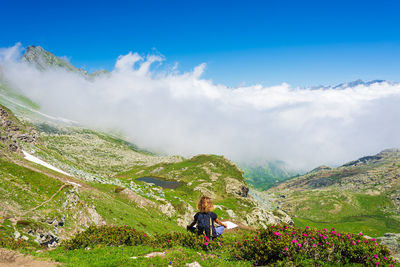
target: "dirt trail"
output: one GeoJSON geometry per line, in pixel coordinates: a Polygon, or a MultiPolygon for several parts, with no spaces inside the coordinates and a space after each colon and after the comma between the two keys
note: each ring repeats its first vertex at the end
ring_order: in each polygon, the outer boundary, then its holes
{"type": "Polygon", "coordinates": [[[4,266],[11,267],[52,267],[59,266],[57,263],[48,261],[43,261],[35,259],[31,256],[24,255],[14,251],[1,248],[0,249],[0,267],[6,267],[4,266]]]}
{"type": "Polygon", "coordinates": [[[38,208],[51,201],[64,187],[68,186],[67,184],[63,184],[49,199],[43,202],[39,205],[23,213],[22,216],[37,209],[38,208]]]}

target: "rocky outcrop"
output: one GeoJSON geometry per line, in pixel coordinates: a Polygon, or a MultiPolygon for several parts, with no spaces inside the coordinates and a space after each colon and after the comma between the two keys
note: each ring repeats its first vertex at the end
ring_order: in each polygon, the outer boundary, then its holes
{"type": "Polygon", "coordinates": [[[192,190],[196,191],[200,191],[203,195],[211,198],[211,199],[215,198],[216,195],[215,194],[212,190],[212,183],[203,183],[197,186],[192,190]]]}
{"type": "Polygon", "coordinates": [[[377,240],[381,242],[379,243],[386,245],[390,250],[393,254],[391,255],[398,260],[400,260],[400,233],[385,233],[383,237],[378,237],[377,240]]]}
{"type": "Polygon", "coordinates": [[[252,212],[247,215],[246,214],[246,219],[247,223],[249,226],[266,228],[269,224],[286,223],[290,225],[294,224],[292,220],[287,214],[280,210],[268,211],[258,207],[254,209],[253,208],[252,212]]]}
{"type": "Polygon", "coordinates": [[[241,197],[247,197],[248,195],[249,189],[244,183],[239,181],[239,180],[228,177],[226,178],[225,179],[226,187],[226,191],[228,194],[232,194],[241,197]]]}
{"type": "Polygon", "coordinates": [[[12,113],[8,111],[0,105],[0,143],[2,143],[4,147],[7,147],[9,151],[13,152],[17,152],[21,150],[19,142],[32,143],[36,143],[38,136],[35,130],[31,128],[25,126],[16,119],[12,113]]]}

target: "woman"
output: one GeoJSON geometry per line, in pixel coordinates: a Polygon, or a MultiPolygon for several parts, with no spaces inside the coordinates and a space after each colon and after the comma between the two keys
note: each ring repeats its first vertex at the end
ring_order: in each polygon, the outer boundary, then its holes
{"type": "Polygon", "coordinates": [[[193,226],[197,224],[197,231],[198,235],[205,235],[209,238],[215,238],[219,236],[223,233],[225,227],[227,229],[227,225],[219,220],[218,221],[217,215],[213,212],[214,206],[209,197],[203,196],[200,200],[197,205],[199,212],[195,213],[194,220],[190,225],[187,226],[187,230],[192,231],[190,232],[195,232],[196,228],[193,226]],[[219,223],[217,224],[222,225],[215,228],[214,222],[219,223]]]}

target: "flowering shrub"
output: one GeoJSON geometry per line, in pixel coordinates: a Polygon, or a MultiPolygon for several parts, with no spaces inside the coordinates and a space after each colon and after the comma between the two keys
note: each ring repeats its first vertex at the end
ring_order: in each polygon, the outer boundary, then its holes
{"type": "Polygon", "coordinates": [[[165,233],[167,234],[156,235],[153,240],[154,245],[163,248],[169,248],[177,246],[181,246],[196,249],[200,249],[208,251],[209,250],[214,250],[218,249],[223,246],[223,239],[219,238],[216,240],[210,240],[207,236],[199,235],[191,233],[165,233]]]}
{"type": "Polygon", "coordinates": [[[235,258],[252,261],[256,265],[264,265],[280,261],[289,262],[298,262],[303,260],[317,262],[327,262],[335,264],[358,263],[374,266],[382,265],[387,266],[394,264],[389,251],[386,247],[376,243],[374,239],[367,239],[360,235],[349,234],[337,232],[332,228],[331,230],[313,230],[308,227],[304,229],[295,228],[287,225],[271,225],[267,228],[247,235],[233,244],[231,252],[235,258]]]}
{"type": "Polygon", "coordinates": [[[117,246],[126,245],[128,246],[149,243],[150,239],[145,232],[137,230],[134,228],[126,226],[117,227],[115,226],[90,226],[88,229],[75,235],[72,239],[64,241],[62,244],[65,248],[69,250],[81,248],[92,247],[99,244],[103,245],[112,246],[117,246]]]}
{"type": "Polygon", "coordinates": [[[226,253],[236,259],[250,261],[255,265],[284,264],[304,266],[311,265],[344,265],[350,263],[360,264],[370,266],[393,266],[397,264],[390,255],[389,250],[384,246],[377,243],[375,239],[367,239],[361,234],[353,234],[337,232],[333,229],[315,230],[308,227],[304,229],[297,228],[287,225],[271,225],[265,229],[257,231],[251,231],[241,235],[226,236],[227,242],[221,237],[215,240],[210,240],[205,236],[189,233],[170,233],[160,234],[150,237],[143,232],[130,227],[100,226],[101,227],[92,226],[83,232],[79,233],[69,240],[63,242],[63,246],[67,249],[73,249],[91,247],[98,245],[119,246],[123,245],[130,246],[145,244],[158,248],[186,247],[191,249],[208,251],[215,250],[226,253]]]}

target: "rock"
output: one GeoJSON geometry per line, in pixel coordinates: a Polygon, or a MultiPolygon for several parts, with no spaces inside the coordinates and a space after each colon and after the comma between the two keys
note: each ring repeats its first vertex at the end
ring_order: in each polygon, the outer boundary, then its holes
{"type": "Polygon", "coordinates": [[[159,206],[159,209],[161,212],[169,217],[173,217],[172,216],[175,212],[175,210],[171,203],[168,202],[168,203],[159,206]]]}
{"type": "Polygon", "coordinates": [[[161,172],[164,168],[163,167],[159,167],[155,169],[150,173],[155,174],[161,172]]]}
{"type": "Polygon", "coordinates": [[[211,199],[215,198],[215,193],[208,188],[212,188],[212,184],[210,183],[202,183],[194,188],[193,190],[198,191],[200,191],[203,195],[211,198],[211,199]]]}
{"type": "Polygon", "coordinates": [[[105,225],[106,223],[104,219],[98,214],[94,206],[90,207],[88,207],[88,212],[91,220],[94,224],[99,225],[105,225]]]}
{"type": "Polygon", "coordinates": [[[143,197],[129,189],[125,189],[121,191],[121,193],[127,196],[129,200],[130,200],[134,202],[140,207],[144,208],[145,207],[154,207],[157,205],[152,201],[143,197]]]}
{"type": "Polygon", "coordinates": [[[400,260],[400,233],[385,233],[383,237],[380,237],[376,238],[381,244],[385,245],[389,248],[393,255],[392,256],[398,260],[400,260]]]}
{"type": "Polygon", "coordinates": [[[144,256],[146,258],[153,258],[158,256],[163,258],[164,257],[166,256],[166,252],[152,252],[144,256]]]}
{"type": "Polygon", "coordinates": [[[188,263],[184,266],[189,267],[201,267],[201,266],[196,260],[195,262],[189,263],[188,263]]]}
{"type": "Polygon", "coordinates": [[[22,236],[21,235],[17,230],[14,234],[14,238],[17,239],[18,239],[22,236]]]}
{"type": "Polygon", "coordinates": [[[189,204],[185,203],[185,211],[186,211],[182,216],[181,214],[177,220],[177,224],[180,226],[185,227],[193,221],[195,212],[194,208],[189,204]]]}
{"type": "Polygon", "coordinates": [[[226,210],[227,213],[229,217],[234,218],[236,218],[236,215],[233,210],[226,210]]]}
{"type": "Polygon", "coordinates": [[[280,210],[274,210],[274,212],[268,211],[257,207],[257,208],[253,209],[251,213],[247,214],[246,219],[247,223],[249,226],[266,228],[269,224],[286,223],[290,225],[294,224],[292,220],[287,214],[280,210]]]}
{"type": "Polygon", "coordinates": [[[248,195],[249,189],[244,183],[232,178],[228,177],[226,178],[225,179],[226,187],[226,191],[227,193],[236,195],[242,197],[247,197],[248,195]]]}

